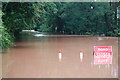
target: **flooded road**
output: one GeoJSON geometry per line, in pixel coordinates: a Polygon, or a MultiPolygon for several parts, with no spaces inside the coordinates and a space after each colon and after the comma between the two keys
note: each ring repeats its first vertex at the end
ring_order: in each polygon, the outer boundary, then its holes
{"type": "Polygon", "coordinates": [[[42,34],[33,32],[27,33],[24,32],[23,35],[25,36],[21,36],[20,39],[15,42],[15,46],[14,47],[9,49],[8,51],[4,53],[2,57],[3,59],[3,78],[118,78],[118,38],[116,37],[96,37],[88,36],[68,35],[49,35],[45,34],[45,36],[42,34]],[[94,64],[93,52],[94,46],[112,46],[113,56],[112,60],[112,64],[94,64]],[[80,50],[82,50],[84,56],[82,61],[80,60],[79,55],[80,50]],[[61,49],[62,57],[61,61],[59,61],[58,53],[61,49]]]}

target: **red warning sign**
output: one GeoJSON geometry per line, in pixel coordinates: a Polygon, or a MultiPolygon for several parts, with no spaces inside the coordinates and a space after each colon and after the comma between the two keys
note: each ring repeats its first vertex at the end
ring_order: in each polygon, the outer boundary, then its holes
{"type": "Polygon", "coordinates": [[[112,50],[112,46],[94,46],[94,64],[112,64],[112,54],[113,56],[112,50]]]}

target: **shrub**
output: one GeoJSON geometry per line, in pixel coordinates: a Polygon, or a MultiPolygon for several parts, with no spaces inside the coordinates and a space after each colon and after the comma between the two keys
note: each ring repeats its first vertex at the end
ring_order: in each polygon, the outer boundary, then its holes
{"type": "Polygon", "coordinates": [[[2,49],[6,49],[6,48],[10,47],[10,46],[13,42],[14,38],[11,33],[11,36],[10,34],[7,30],[6,28],[2,27],[0,29],[0,34],[1,32],[0,37],[0,45],[2,49]]]}

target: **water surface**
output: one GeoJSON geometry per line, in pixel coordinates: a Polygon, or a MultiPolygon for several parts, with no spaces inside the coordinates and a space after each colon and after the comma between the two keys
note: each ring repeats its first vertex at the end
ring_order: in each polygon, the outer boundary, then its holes
{"type": "Polygon", "coordinates": [[[6,78],[117,78],[118,76],[118,38],[116,37],[95,37],[89,36],[69,35],[52,35],[44,34],[33,32],[22,32],[23,36],[19,36],[21,37],[15,42],[15,46],[11,48],[5,53],[3,55],[3,77],[6,78]],[[101,64],[97,65],[92,62],[94,62],[93,55],[93,47],[96,46],[112,46],[113,48],[113,57],[112,64],[101,64]],[[58,55],[58,50],[62,50],[63,57],[62,58],[61,62],[59,62],[58,55]],[[83,60],[81,63],[79,56],[79,51],[82,50],[84,54],[83,60]]]}

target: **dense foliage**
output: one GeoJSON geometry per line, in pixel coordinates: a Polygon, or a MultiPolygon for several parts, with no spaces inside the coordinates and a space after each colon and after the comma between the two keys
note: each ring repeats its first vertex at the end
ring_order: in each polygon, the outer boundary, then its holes
{"type": "Polygon", "coordinates": [[[8,48],[13,42],[12,38],[13,40],[13,38],[10,34],[5,27],[4,28],[2,22],[2,18],[1,18],[3,13],[2,12],[0,8],[0,49],[3,48],[1,49],[6,48],[8,48]]]}
{"type": "MultiPolygon", "coordinates": [[[[48,31],[57,32],[61,32],[69,34],[101,34],[106,34],[108,36],[118,36],[119,30],[119,25],[116,24],[116,16],[114,8],[110,6],[110,3],[106,2],[96,3],[90,2],[86,3],[80,2],[82,3],[73,3],[69,2],[71,3],[54,3],[54,6],[51,11],[45,10],[48,15],[44,16],[45,20],[42,21],[45,22],[41,25],[40,26],[40,31],[48,31]]],[[[52,3],[47,3],[50,4],[52,3]]]]}
{"type": "Polygon", "coordinates": [[[35,21],[38,17],[40,15],[36,15],[35,11],[36,5],[36,3],[24,3],[20,2],[22,3],[18,2],[13,2],[15,3],[10,2],[8,3],[3,3],[3,13],[4,11],[3,20],[4,24],[9,31],[15,34],[17,33],[18,34],[21,30],[26,29],[31,29],[36,24],[35,21]]]}
{"type": "MultiPolygon", "coordinates": [[[[78,2],[80,3],[72,2],[6,2],[2,3],[2,11],[4,14],[2,17],[4,27],[0,27],[1,28],[0,32],[3,34],[2,37],[2,42],[4,42],[2,45],[5,47],[6,44],[10,45],[12,38],[11,40],[12,33],[14,36],[18,36],[20,31],[21,31],[24,29],[32,29],[44,32],[54,32],[66,34],[72,34],[89,35],[104,34],[107,36],[120,36],[120,31],[119,27],[120,19],[117,18],[117,7],[119,6],[112,6],[110,5],[114,3],[104,2],[78,2]]],[[[120,5],[120,3],[117,3],[117,5],[120,5]]]]}
{"type": "Polygon", "coordinates": [[[0,29],[0,33],[3,35],[0,35],[0,45],[2,49],[4,49],[10,47],[13,42],[14,37],[11,35],[10,34],[5,27],[1,27],[0,29]]]}
{"type": "Polygon", "coordinates": [[[116,23],[117,18],[116,17],[116,9],[115,7],[111,7],[109,2],[100,2],[96,3],[92,2],[82,2],[78,3],[74,2],[69,2],[65,3],[59,2],[52,2],[46,3],[48,2],[30,3],[17,2],[11,3],[11,2],[9,3],[3,3],[3,12],[6,14],[3,16],[3,20],[5,25],[7,29],[16,34],[17,31],[17,33],[24,29],[33,29],[41,31],[54,32],[59,32],[69,34],[92,34],[90,35],[99,34],[105,34],[108,36],[118,36],[118,31],[119,33],[118,27],[119,27],[116,23]]]}

